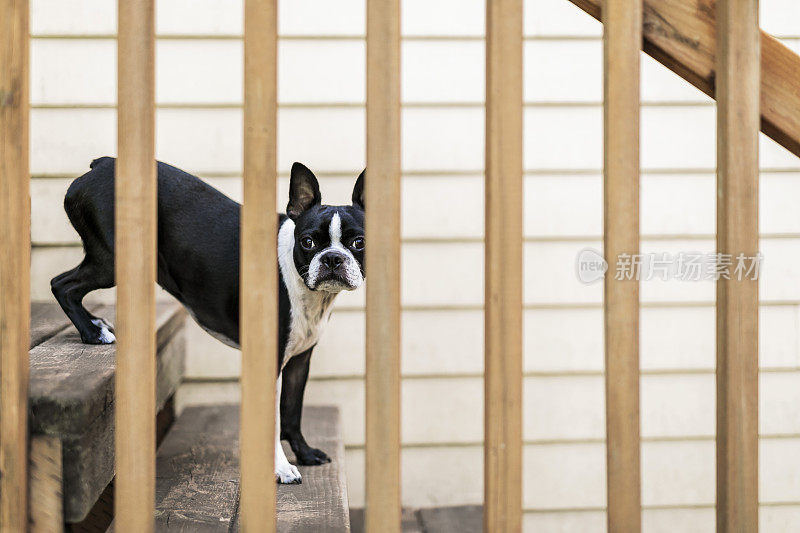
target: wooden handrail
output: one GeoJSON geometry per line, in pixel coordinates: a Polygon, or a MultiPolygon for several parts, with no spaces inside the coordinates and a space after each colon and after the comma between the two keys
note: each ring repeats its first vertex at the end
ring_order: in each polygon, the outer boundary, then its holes
{"type": "MultiPolygon", "coordinates": [[[[715,84],[716,20],[715,0],[645,0],[644,5],[642,50],[709,96],[714,97],[715,84]]],[[[800,158],[800,57],[769,34],[761,30],[761,94],[760,99],[761,131],[800,158]]],[[[601,0],[569,0],[597,20],[601,20],[601,0]]]]}

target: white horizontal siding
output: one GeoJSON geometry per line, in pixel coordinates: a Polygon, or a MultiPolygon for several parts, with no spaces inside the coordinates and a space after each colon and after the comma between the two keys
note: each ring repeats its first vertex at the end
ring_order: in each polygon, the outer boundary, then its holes
{"type": "MultiPolygon", "coordinates": [[[[157,102],[162,105],[217,104],[242,104],[241,72],[243,55],[241,39],[159,39],[157,47],[157,102]]],[[[113,104],[116,99],[116,43],[114,39],[62,38],[58,39],[34,39],[32,47],[32,101],[34,105],[113,104]]],[[[365,80],[365,44],[363,40],[330,40],[322,45],[317,39],[281,40],[279,47],[279,103],[363,104],[365,80]]],[[[484,43],[480,40],[454,39],[438,41],[406,41],[403,45],[403,102],[410,103],[478,104],[484,100],[484,43]]],[[[600,40],[536,40],[525,42],[525,101],[530,104],[543,104],[555,102],[598,103],[602,100],[602,44],[600,40]]],[[[711,100],[672,74],[649,56],[643,55],[644,105],[661,105],[665,102],[681,102],[710,105],[711,100]]]]}
{"type": "MultiPolygon", "coordinates": [[[[159,34],[178,35],[242,35],[242,0],[160,0],[157,5],[157,30],[159,34]]],[[[279,30],[281,34],[313,36],[324,35],[363,35],[365,27],[365,10],[363,2],[354,0],[331,2],[324,0],[283,0],[279,6],[279,30]]],[[[484,3],[480,0],[404,0],[402,30],[406,36],[483,36],[485,27],[484,3]]],[[[116,32],[116,3],[105,0],[33,0],[31,4],[32,16],[32,34],[37,35],[108,35],[116,32]]],[[[527,36],[565,36],[596,37],[601,35],[602,26],[566,0],[526,0],[524,8],[524,31],[527,36]]],[[[761,0],[761,28],[778,36],[797,36],[800,25],[800,9],[794,0],[761,0]]]]}
{"type": "MultiPolygon", "coordinates": [[[[525,490],[524,507],[531,512],[586,510],[602,510],[605,505],[605,446],[601,443],[554,444],[528,445],[524,447],[525,490]]],[[[646,523],[648,512],[660,511],[661,519],[669,519],[671,509],[686,512],[699,507],[714,509],[715,457],[713,440],[651,442],[642,443],[642,498],[646,523]]],[[[453,504],[453,494],[465,494],[471,503],[480,503],[482,496],[482,448],[478,446],[407,448],[403,450],[403,494],[411,505],[426,505],[424,501],[433,501],[436,505],[453,504]]],[[[776,508],[785,506],[786,501],[771,498],[774,494],[800,496],[800,486],[794,474],[800,466],[793,460],[783,460],[791,448],[800,445],[799,439],[762,439],[760,466],[763,476],[770,476],[770,489],[761,481],[762,521],[779,519],[776,508]]],[[[347,453],[349,490],[355,506],[363,501],[363,482],[359,478],[363,450],[351,447],[347,453]]],[[[790,505],[796,510],[791,519],[796,519],[799,505],[790,505]]],[[[793,527],[768,531],[790,531],[793,527]]],[[[696,531],[712,531],[703,527],[696,531]]],[[[653,515],[650,527],[655,527],[653,515]]],[[[670,531],[687,531],[675,528],[670,531]]]]}
{"type": "MultiPolygon", "coordinates": [[[[413,506],[478,503],[482,500],[483,371],[483,198],[484,0],[403,0],[403,361],[403,501],[413,506]]],[[[602,285],[583,286],[574,276],[575,255],[584,247],[602,248],[602,26],[567,0],[528,0],[525,4],[525,226],[525,410],[525,531],[605,532],[605,480],[602,285]]],[[[32,240],[32,295],[35,300],[50,300],[49,278],[79,263],[82,253],[61,206],[67,186],[97,156],[116,153],[116,3],[108,0],[32,0],[32,240]]],[[[643,282],[641,315],[643,527],[646,532],[714,530],[714,288],[711,282],[643,282]]],[[[319,173],[326,203],[349,203],[354,178],[364,165],[365,14],[363,1],[292,0],[279,3],[279,208],[286,206],[288,167],[298,159],[319,173]]],[[[760,341],[761,529],[770,533],[800,529],[800,455],[800,220],[795,211],[800,192],[800,161],[762,135],[761,152],[760,228],[764,258],[761,286],[760,341]]],[[[242,0],[158,0],[158,157],[199,175],[235,199],[241,199],[242,110],[242,0]]],[[[642,56],[642,147],[641,224],[643,252],[713,251],[715,220],[715,110],[712,101],[646,55],[642,56]]],[[[364,293],[344,293],[312,361],[308,401],[342,408],[351,504],[363,506],[364,385],[364,293]]],[[[179,391],[179,405],[238,400],[239,353],[216,342],[192,322],[188,334],[187,384],[179,391]]],[[[800,9],[794,0],[761,0],[761,25],[800,52],[800,9]]],[[[113,289],[89,296],[94,301],[114,301],[113,289]]]]}
{"type": "MultiPolygon", "coordinates": [[[[483,319],[481,310],[417,310],[403,311],[403,374],[410,377],[460,375],[480,376],[483,370],[483,319]]],[[[602,371],[603,357],[601,308],[591,309],[530,309],[525,312],[525,372],[529,375],[599,375],[602,371]]],[[[679,377],[683,373],[713,373],[715,361],[714,328],[714,308],[709,305],[702,307],[647,307],[642,310],[641,365],[643,372],[653,374],[668,372],[679,377]]],[[[364,316],[362,312],[337,311],[334,316],[312,359],[312,377],[329,379],[358,377],[364,374],[363,341],[364,316]]],[[[761,310],[760,367],[769,370],[792,370],[800,367],[798,344],[798,305],[765,306],[761,310]]],[[[189,336],[192,355],[187,368],[189,378],[211,379],[216,377],[235,378],[240,372],[238,352],[224,349],[192,323],[189,336]]]]}
{"type": "MultiPolygon", "coordinates": [[[[480,307],[483,300],[483,245],[479,242],[410,242],[403,245],[402,256],[404,274],[401,278],[403,305],[414,307],[432,307],[455,306],[480,307]]],[[[567,306],[600,304],[602,296],[602,284],[585,285],[575,277],[575,259],[579,251],[587,247],[601,248],[599,241],[525,242],[525,272],[524,303],[531,306],[567,306]]],[[[800,254],[800,239],[764,238],[761,243],[761,251],[764,256],[760,278],[761,296],[763,301],[792,303],[800,301],[800,262],[796,261],[800,254]]],[[[714,301],[714,282],[710,280],[698,281],[665,281],[654,279],[642,282],[641,299],[646,304],[693,302],[698,303],[710,303],[714,301]]],[[[649,240],[641,243],[644,251],[677,253],[682,250],[712,253],[714,248],[713,240],[649,240]]],[[[336,303],[342,307],[363,307],[364,291],[342,293],[336,303]]],[[[35,252],[32,260],[35,268],[39,268],[38,261],[52,263],[52,249],[45,248],[35,252]]],[[[34,293],[39,294],[47,287],[43,280],[33,280],[34,293]]],[[[69,253],[80,255],[81,250],[77,248],[69,253]]],[[[48,263],[40,268],[49,269],[54,265],[48,263]]]]}
{"type": "MultiPolygon", "coordinates": [[[[333,2],[322,0],[285,0],[279,3],[279,32],[288,35],[363,35],[365,30],[365,7],[363,2],[354,0],[340,0],[333,2]]],[[[242,0],[161,0],[157,6],[157,31],[162,34],[179,35],[242,35],[242,0]]],[[[405,35],[431,35],[482,36],[485,28],[484,3],[479,0],[406,0],[403,7],[402,30],[405,35]]],[[[116,5],[106,0],[33,0],[32,5],[32,31],[33,35],[52,34],[110,34],[116,32],[116,5]]],[[[587,17],[577,8],[560,0],[526,0],[525,34],[530,35],[554,35],[597,36],[602,31],[599,23],[587,17]]]]}
{"type": "MultiPolygon", "coordinates": [[[[427,377],[404,377],[402,388],[402,440],[406,446],[447,445],[469,445],[481,442],[483,433],[483,381],[481,376],[433,376],[427,377]]],[[[605,430],[604,383],[602,375],[573,375],[529,376],[524,378],[524,416],[523,437],[528,443],[602,442],[605,430]]],[[[641,403],[642,437],[646,440],[713,440],[715,426],[714,373],[698,374],[646,374],[641,377],[642,395],[641,403]]],[[[800,370],[762,372],[760,383],[762,388],[760,428],[763,438],[800,437],[800,423],[797,386],[800,370]]],[[[315,377],[305,394],[309,404],[336,403],[345,414],[344,439],[347,446],[364,446],[364,389],[362,376],[325,379],[315,377]]],[[[193,381],[192,386],[201,399],[203,391],[215,386],[193,381]]]]}
{"type": "MultiPolygon", "coordinates": [[[[330,172],[352,172],[364,167],[364,108],[335,107],[331,108],[282,108],[279,113],[279,133],[278,163],[280,171],[287,171],[294,160],[303,159],[314,169],[330,172]]],[[[423,174],[427,172],[478,173],[483,167],[483,111],[480,107],[459,108],[436,107],[432,108],[406,108],[403,113],[403,167],[405,171],[423,174]]],[[[241,168],[241,108],[169,108],[158,110],[158,156],[199,174],[239,173],[241,168]]],[[[602,165],[602,114],[601,106],[566,106],[526,107],[525,114],[525,168],[542,172],[600,172],[602,165]]],[[[78,175],[97,154],[113,153],[115,145],[115,110],[110,108],[36,108],[31,113],[31,167],[34,174],[78,175]]],[[[715,112],[713,107],[675,106],[644,108],[642,112],[642,165],[646,172],[692,172],[713,170],[715,162],[714,147],[715,112]]],[[[761,168],[769,170],[799,170],[797,159],[771,140],[761,135],[761,168]]]]}
{"type": "MultiPolygon", "coordinates": [[[[468,174],[464,175],[406,175],[403,180],[403,214],[402,235],[405,240],[480,240],[483,235],[483,176],[468,174]]],[[[602,235],[602,177],[597,174],[559,175],[537,174],[525,178],[525,237],[532,241],[599,239],[602,235]]],[[[667,237],[712,238],[715,230],[715,175],[706,174],[644,174],[641,185],[641,226],[643,237],[662,240],[667,237]]],[[[760,184],[760,228],[763,238],[800,237],[800,219],[794,212],[795,199],[800,197],[800,172],[763,172],[760,184]]],[[[79,244],[78,236],[70,226],[62,209],[63,197],[73,178],[35,179],[32,184],[33,209],[32,238],[35,244],[79,244]]],[[[355,171],[350,176],[322,177],[322,195],[325,203],[344,204],[350,203],[355,171]]],[[[237,178],[206,178],[209,183],[237,201],[241,201],[241,180],[237,178]]],[[[288,190],[288,176],[280,177],[277,206],[285,209],[288,190]]]]}

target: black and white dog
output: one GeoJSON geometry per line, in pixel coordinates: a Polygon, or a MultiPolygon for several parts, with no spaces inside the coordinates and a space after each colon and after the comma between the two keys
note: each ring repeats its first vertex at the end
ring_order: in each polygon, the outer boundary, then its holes
{"type": "MultiPolygon", "coordinates": [[[[322,464],[331,461],[325,453],[308,445],[301,432],[301,413],[311,354],[330,315],[333,300],[340,291],[357,289],[364,282],[364,172],[359,176],[354,187],[351,206],[322,206],[318,180],[303,164],[295,163],[291,169],[289,200],[286,215],[279,215],[278,258],[280,275],[278,335],[279,339],[277,392],[279,407],[276,414],[275,475],[279,483],[300,483],[300,471],[288,462],[280,444],[281,439],[287,440],[301,465],[322,464]]],[[[198,178],[169,165],[158,162],[158,221],[157,280],[159,285],[183,304],[201,327],[226,344],[239,348],[239,297],[240,205],[198,178]]],[[[114,158],[104,157],[92,162],[89,172],[75,180],[68,189],[64,203],[68,217],[82,239],[85,255],[80,265],[51,280],[53,294],[80,334],[82,341],[89,344],[114,343],[113,327],[105,320],[89,313],[81,302],[91,290],[114,287],[114,158]]]]}

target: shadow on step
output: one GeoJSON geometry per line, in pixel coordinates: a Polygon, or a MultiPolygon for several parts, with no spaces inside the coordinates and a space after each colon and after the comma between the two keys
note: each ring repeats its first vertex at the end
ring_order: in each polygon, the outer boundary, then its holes
{"type": "MultiPolygon", "coordinates": [[[[417,509],[403,509],[402,524],[402,532],[407,533],[481,533],[483,517],[482,506],[455,506],[448,507],[417,509]]],[[[364,509],[350,509],[350,516],[351,529],[352,533],[364,533],[364,509]]]]}

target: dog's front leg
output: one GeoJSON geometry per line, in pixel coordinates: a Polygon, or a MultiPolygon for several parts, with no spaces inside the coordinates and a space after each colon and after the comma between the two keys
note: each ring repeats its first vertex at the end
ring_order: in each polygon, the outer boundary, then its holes
{"type": "Polygon", "coordinates": [[[279,373],[276,386],[275,429],[275,476],[277,481],[282,484],[298,484],[302,482],[302,478],[297,467],[289,463],[283,450],[281,443],[281,424],[280,409],[281,387],[281,376],[279,373]]]}
{"type": "Polygon", "coordinates": [[[297,463],[301,465],[318,465],[328,463],[332,461],[325,452],[308,445],[301,431],[301,421],[305,386],[309,375],[310,360],[313,348],[291,358],[283,369],[282,374],[283,378],[281,400],[281,438],[288,441],[295,455],[297,463]]]}

